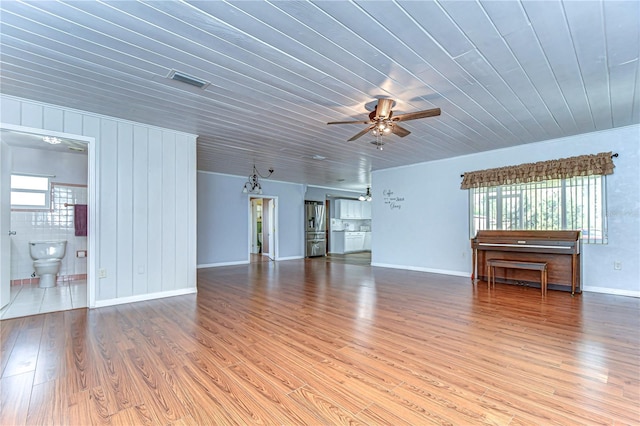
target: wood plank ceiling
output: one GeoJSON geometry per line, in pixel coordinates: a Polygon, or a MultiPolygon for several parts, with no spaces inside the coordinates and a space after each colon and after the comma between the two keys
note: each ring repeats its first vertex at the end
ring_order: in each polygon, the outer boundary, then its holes
{"type": "Polygon", "coordinates": [[[261,172],[276,169],[271,179],[362,191],[370,182],[371,171],[640,123],[639,44],[640,1],[550,1],[295,1],[105,2],[1,1],[0,6],[1,93],[198,134],[198,169],[247,176],[254,162],[261,172]],[[443,115],[402,123],[411,133],[408,137],[386,136],[383,152],[375,149],[369,134],[351,143],[346,141],[365,127],[355,124],[327,126],[327,122],[365,119],[376,98],[394,98],[394,114],[439,107],[443,115]],[[203,90],[166,78],[173,69],[211,83],[203,90]]]}

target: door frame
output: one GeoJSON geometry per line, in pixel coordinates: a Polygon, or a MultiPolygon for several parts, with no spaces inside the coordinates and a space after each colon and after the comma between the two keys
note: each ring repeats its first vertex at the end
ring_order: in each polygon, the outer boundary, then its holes
{"type": "MultiPolygon", "coordinates": [[[[97,213],[96,189],[98,184],[97,161],[97,150],[96,139],[92,137],[69,133],[4,123],[0,123],[0,130],[6,130],[42,136],[51,136],[78,141],[87,144],[88,154],[88,180],[87,184],[88,194],[87,206],[88,204],[87,263],[87,306],[94,309],[96,296],[95,292],[96,278],[94,271],[96,271],[97,249],[97,231],[99,228],[99,216],[97,213]]],[[[8,283],[0,282],[0,286],[6,285],[10,286],[10,278],[8,283]]],[[[10,205],[5,207],[11,209],[10,205]]]]}
{"type": "MultiPolygon", "coordinates": [[[[263,233],[265,230],[265,215],[269,214],[273,216],[268,219],[269,226],[268,233],[270,235],[269,246],[269,251],[268,255],[271,260],[279,260],[279,240],[277,231],[278,229],[278,197],[274,196],[253,194],[248,194],[247,201],[248,223],[248,233],[247,237],[248,247],[247,251],[248,255],[248,261],[250,262],[252,250],[252,235],[253,223],[252,204],[251,200],[258,198],[262,199],[263,233]],[[265,209],[265,199],[270,200],[273,205],[273,209],[265,209]]],[[[263,248],[264,246],[264,237],[263,239],[263,248]]]]}
{"type": "Polygon", "coordinates": [[[11,215],[10,188],[12,156],[11,148],[7,143],[0,140],[0,156],[1,162],[0,167],[1,173],[0,180],[1,184],[0,191],[0,204],[2,207],[0,214],[0,310],[9,304],[11,300],[10,288],[11,274],[11,247],[12,243],[11,238],[11,215]]]}
{"type": "MultiPolygon", "coordinates": [[[[253,197],[250,197],[251,207],[250,213],[251,217],[250,224],[251,222],[250,233],[251,246],[250,253],[253,254],[262,254],[262,247],[260,247],[260,251],[257,250],[258,245],[257,224],[257,207],[260,206],[260,215],[262,215],[262,199],[253,197]]],[[[259,245],[262,246],[262,243],[259,245]]],[[[262,239],[260,236],[260,240],[262,239]]]]}

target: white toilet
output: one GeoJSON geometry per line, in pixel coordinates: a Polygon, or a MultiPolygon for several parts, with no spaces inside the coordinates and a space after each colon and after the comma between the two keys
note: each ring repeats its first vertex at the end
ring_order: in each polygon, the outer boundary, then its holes
{"type": "Polygon", "coordinates": [[[56,276],[60,269],[61,265],[61,259],[65,256],[67,240],[50,240],[48,241],[33,241],[29,242],[29,248],[31,257],[34,261],[34,265],[35,273],[40,277],[39,284],[39,288],[55,287],[56,283],[56,276]]]}

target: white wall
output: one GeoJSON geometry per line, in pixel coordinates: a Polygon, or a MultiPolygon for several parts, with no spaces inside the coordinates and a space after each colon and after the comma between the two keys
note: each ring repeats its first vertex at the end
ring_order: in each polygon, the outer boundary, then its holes
{"type": "Polygon", "coordinates": [[[583,244],[583,290],[636,296],[640,296],[640,126],[636,125],[607,131],[597,132],[521,146],[399,168],[373,172],[373,235],[372,265],[429,271],[470,277],[471,267],[468,216],[468,192],[460,189],[461,174],[470,171],[610,151],[620,155],[614,159],[615,173],[607,177],[609,241],[607,245],[583,244]],[[622,262],[622,270],[613,270],[614,261],[622,262]],[[385,197],[384,190],[394,193],[385,197]]]}
{"type": "Polygon", "coordinates": [[[52,180],[54,182],[86,185],[88,181],[88,157],[86,154],[58,152],[12,146],[12,171],[27,173],[56,175],[52,180]]]}
{"type": "MultiPolygon", "coordinates": [[[[96,269],[104,269],[107,277],[95,280],[95,306],[100,306],[192,292],[196,289],[196,136],[108,117],[2,95],[0,102],[1,124],[78,135],[90,141],[90,163],[93,154],[95,164],[89,165],[90,185],[95,186],[95,198],[90,195],[89,206],[95,216],[95,235],[89,235],[89,239],[95,239],[96,249],[92,254],[96,269]]],[[[89,271],[91,286],[91,277],[97,276],[97,271],[89,271]]]]}
{"type": "MultiPolygon", "coordinates": [[[[242,187],[248,178],[200,171],[197,175],[198,211],[197,217],[198,251],[197,261],[198,267],[209,267],[245,263],[249,262],[249,195],[242,193],[242,187]]],[[[277,197],[277,219],[275,231],[279,241],[276,260],[294,259],[304,257],[304,229],[303,225],[304,185],[287,183],[264,179],[261,183],[264,197],[277,197]]]]}

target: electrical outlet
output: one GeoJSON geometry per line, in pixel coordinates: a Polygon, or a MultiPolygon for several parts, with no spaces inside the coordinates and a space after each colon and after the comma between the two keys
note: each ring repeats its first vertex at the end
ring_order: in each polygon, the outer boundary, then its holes
{"type": "Polygon", "coordinates": [[[105,278],[107,277],[107,273],[106,269],[99,269],[98,272],[98,278],[105,278]]]}
{"type": "Polygon", "coordinates": [[[619,261],[614,261],[613,267],[614,265],[614,270],[621,270],[622,268],[622,263],[619,261]]]}

